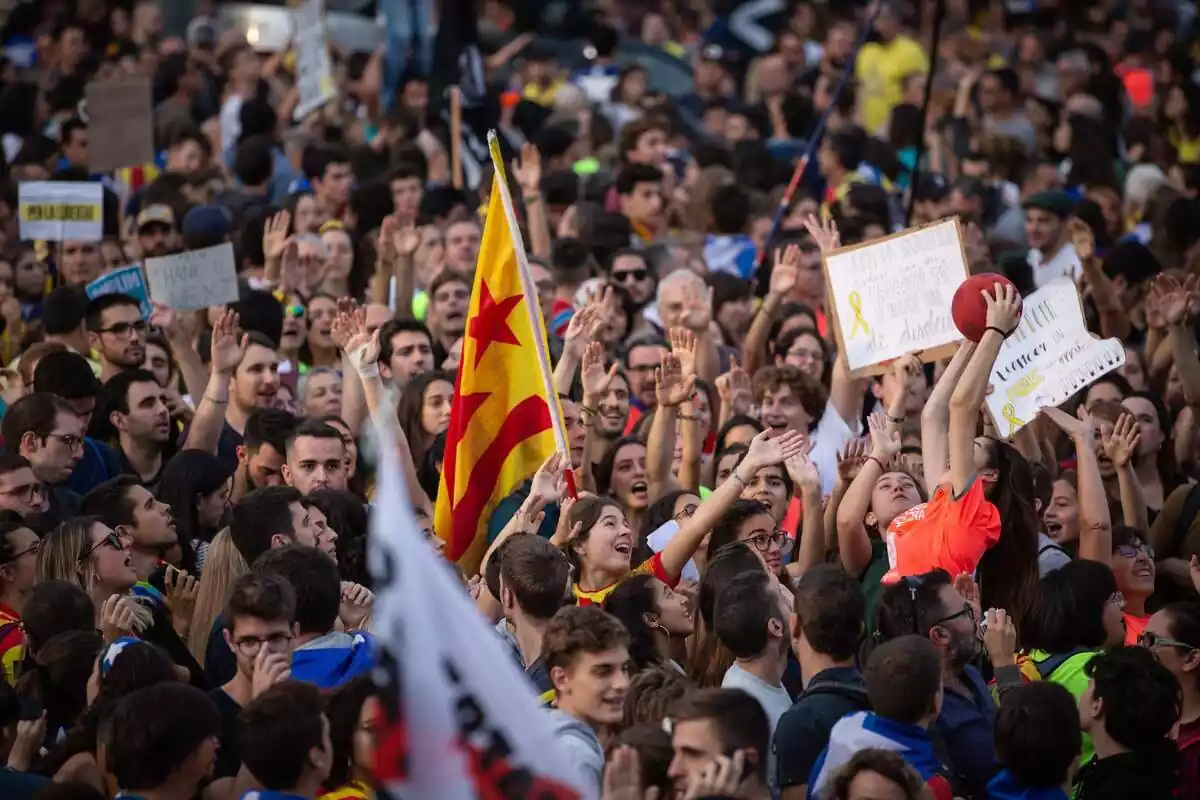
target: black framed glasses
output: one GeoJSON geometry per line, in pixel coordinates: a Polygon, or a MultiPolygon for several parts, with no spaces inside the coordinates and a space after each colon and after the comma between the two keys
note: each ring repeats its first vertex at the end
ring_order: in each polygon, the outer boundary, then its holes
{"type": "Polygon", "coordinates": [[[288,645],[294,637],[289,633],[276,633],[265,637],[246,637],[234,640],[234,645],[241,654],[248,657],[256,656],[265,644],[270,653],[281,653],[286,651],[288,645]]]}
{"type": "Polygon", "coordinates": [[[81,436],[70,434],[48,433],[45,438],[52,438],[57,439],[70,450],[74,451],[82,448],[84,440],[81,436]]]}
{"type": "Polygon", "coordinates": [[[106,328],[99,329],[95,332],[102,334],[111,334],[118,337],[126,337],[131,334],[144,335],[148,329],[148,323],[142,319],[135,322],[120,322],[106,328]]]}
{"type": "Polygon", "coordinates": [[[1135,542],[1133,543],[1123,544],[1114,546],[1113,551],[1114,555],[1118,555],[1125,558],[1136,559],[1143,550],[1152,561],[1155,557],[1155,552],[1153,547],[1149,544],[1145,542],[1135,542]]]}
{"type": "Polygon", "coordinates": [[[973,623],[977,622],[975,608],[970,602],[964,603],[964,608],[954,613],[944,617],[936,621],[930,625],[931,628],[946,624],[956,619],[965,617],[970,619],[973,623]]]}
{"type": "Polygon", "coordinates": [[[31,554],[35,555],[39,553],[42,545],[42,539],[37,539],[30,547],[18,552],[7,558],[0,559],[0,564],[5,564],[14,562],[27,555],[31,554]]]}
{"type": "Polygon", "coordinates": [[[120,536],[115,532],[109,532],[101,541],[89,547],[82,556],[80,560],[85,561],[89,558],[101,548],[107,546],[119,552],[124,550],[124,544],[120,536]]]}
{"type": "Polygon", "coordinates": [[[1190,651],[1200,649],[1194,646],[1178,640],[1162,636],[1150,631],[1143,631],[1139,636],[1137,640],[1138,645],[1144,648],[1151,649],[1159,647],[1172,647],[1190,651]]]}
{"type": "Polygon", "coordinates": [[[778,546],[782,554],[787,554],[791,549],[792,541],[784,532],[777,530],[771,533],[761,533],[744,540],[760,552],[767,552],[773,542],[778,546]]]}
{"type": "Polygon", "coordinates": [[[11,489],[3,492],[3,494],[25,503],[32,504],[35,496],[45,497],[45,488],[42,484],[33,483],[11,489]]]}

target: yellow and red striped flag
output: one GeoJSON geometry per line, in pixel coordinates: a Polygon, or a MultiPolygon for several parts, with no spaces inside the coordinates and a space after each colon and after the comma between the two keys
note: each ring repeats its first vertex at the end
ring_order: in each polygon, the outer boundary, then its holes
{"type": "Polygon", "coordinates": [[[479,567],[487,546],[487,522],[496,505],[532,476],[555,449],[565,452],[557,394],[553,391],[547,352],[545,327],[529,275],[519,231],[516,226],[497,140],[489,136],[496,176],[493,182],[468,313],[434,518],[435,533],[446,542],[446,556],[472,575],[479,567]]]}

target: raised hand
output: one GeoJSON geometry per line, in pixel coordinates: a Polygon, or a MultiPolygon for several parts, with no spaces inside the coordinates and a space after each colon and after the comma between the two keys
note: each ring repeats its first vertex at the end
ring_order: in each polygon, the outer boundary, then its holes
{"type": "Polygon", "coordinates": [[[910,379],[915,376],[923,370],[923,366],[918,354],[908,353],[894,360],[890,366],[892,375],[904,389],[906,395],[910,379]]]}
{"type": "Polygon", "coordinates": [[[199,587],[199,580],[186,572],[169,566],[163,578],[167,591],[167,605],[173,617],[182,621],[190,621],[198,595],[199,587]]]}
{"type": "Polygon", "coordinates": [[[996,282],[993,295],[986,290],[980,290],[987,307],[986,323],[988,327],[993,327],[1003,331],[1005,336],[1011,334],[1020,322],[1022,305],[1022,298],[1013,285],[996,282]]]}
{"type": "Polygon", "coordinates": [[[604,394],[608,389],[619,368],[616,362],[606,371],[604,367],[605,352],[602,343],[593,341],[588,343],[584,351],[581,370],[581,381],[585,397],[598,397],[604,394]]]}
{"type": "MultiPolygon", "coordinates": [[[[603,323],[603,301],[592,298],[586,305],[576,311],[571,317],[563,339],[564,345],[564,352],[569,352],[577,358],[582,358],[583,352],[589,341],[593,341],[597,332],[598,327],[603,323]]],[[[612,290],[606,288],[606,293],[612,290]]]]}
{"type": "Polygon", "coordinates": [[[821,491],[821,478],[816,466],[810,458],[808,452],[802,451],[787,459],[784,463],[789,475],[795,484],[810,491],[821,491]]]}
{"type": "Polygon", "coordinates": [[[698,336],[703,336],[712,324],[713,314],[713,295],[712,286],[704,287],[694,282],[689,282],[684,290],[683,307],[683,313],[679,319],[679,324],[698,336]]]}
{"type": "Polygon", "coordinates": [[[341,584],[341,601],[339,611],[339,617],[347,630],[357,630],[362,628],[370,616],[375,597],[369,589],[357,583],[344,580],[341,584]]]}
{"type": "Polygon", "coordinates": [[[772,437],[769,431],[762,431],[751,440],[744,462],[752,474],[765,467],[783,463],[788,459],[804,451],[808,444],[805,436],[796,431],[789,430],[772,437]]]}
{"type": "Polygon", "coordinates": [[[1073,218],[1069,224],[1069,230],[1075,251],[1081,262],[1086,263],[1095,257],[1095,233],[1088,224],[1079,218],[1073,218]]]}
{"type": "Polygon", "coordinates": [[[852,483],[867,460],[868,452],[868,441],[864,438],[855,438],[846,442],[843,452],[837,458],[838,483],[843,486],[848,486],[852,483]]]}
{"type": "Polygon", "coordinates": [[[114,594],[104,601],[101,611],[101,632],[105,643],[111,643],[119,638],[136,634],[136,615],[131,605],[132,601],[118,594],[114,594]]]}
{"type": "Polygon", "coordinates": [[[267,646],[264,642],[260,647],[253,663],[251,693],[252,698],[256,698],[275,685],[290,678],[290,654],[270,653],[267,646]]]}
{"type": "Polygon", "coordinates": [[[690,330],[682,328],[671,328],[668,333],[671,352],[678,358],[684,379],[695,378],[696,374],[695,370],[697,341],[695,336],[690,330]]]}
{"type": "Polygon", "coordinates": [[[840,236],[836,222],[830,217],[820,220],[814,215],[809,214],[802,222],[805,228],[819,247],[821,252],[825,254],[840,248],[840,236]]]}
{"type": "Polygon", "coordinates": [[[1017,637],[1015,625],[1012,619],[1004,609],[988,609],[984,618],[986,622],[986,629],[984,633],[984,644],[993,667],[997,668],[1015,664],[1016,641],[1017,637]]]}
{"type": "Polygon", "coordinates": [[[1102,442],[1104,452],[1116,467],[1124,467],[1129,464],[1137,452],[1137,448],[1140,442],[1140,432],[1135,418],[1130,413],[1122,413],[1110,433],[1101,428],[1102,442]]]}
{"type": "Polygon", "coordinates": [[[541,498],[541,503],[538,510],[545,505],[558,502],[563,496],[565,492],[565,480],[564,473],[569,464],[569,459],[559,452],[555,452],[539,467],[532,480],[529,497],[537,496],[541,498]]]}
{"type": "Polygon", "coordinates": [[[231,375],[244,356],[249,345],[249,336],[240,334],[238,313],[226,310],[216,322],[213,327],[210,347],[212,368],[214,373],[222,375],[231,375]]]}
{"type": "Polygon", "coordinates": [[[179,342],[183,334],[183,326],[179,314],[172,308],[164,304],[152,302],[152,310],[148,322],[160,329],[164,337],[170,342],[179,342]]]}
{"type": "Polygon", "coordinates": [[[349,310],[345,306],[339,310],[331,328],[331,337],[336,345],[351,359],[357,369],[376,363],[380,353],[379,330],[372,334],[368,333],[366,322],[366,312],[364,308],[353,307],[349,310]]]}
{"type": "Polygon", "coordinates": [[[886,419],[882,413],[876,411],[868,419],[868,423],[872,447],[871,456],[886,464],[899,454],[902,448],[900,432],[888,432],[886,419]]]}
{"type": "Polygon", "coordinates": [[[736,358],[731,358],[731,364],[730,371],[719,376],[716,381],[716,388],[722,403],[732,409],[733,415],[748,415],[753,401],[752,382],[749,375],[740,365],[736,358]]]}
{"type": "Polygon", "coordinates": [[[264,255],[267,261],[282,261],[289,241],[288,231],[291,221],[291,217],[289,211],[283,210],[271,216],[264,225],[263,242],[264,255]]]}
{"type": "Polygon", "coordinates": [[[1080,407],[1078,411],[1079,417],[1073,417],[1055,406],[1045,406],[1039,412],[1053,421],[1062,431],[1070,436],[1073,440],[1086,442],[1090,447],[1094,438],[1095,424],[1094,420],[1084,407],[1080,407]]]}
{"type": "Polygon", "coordinates": [[[1161,273],[1155,279],[1151,287],[1151,294],[1155,299],[1162,314],[1163,322],[1167,325],[1183,324],[1187,318],[1189,306],[1197,292],[1197,276],[1189,275],[1182,284],[1173,276],[1161,273]]]}
{"type": "Polygon", "coordinates": [[[785,297],[791,293],[797,283],[801,251],[798,245],[790,244],[781,251],[778,247],[775,251],[775,263],[770,276],[769,293],[776,296],[785,297]]]}
{"type": "Polygon", "coordinates": [[[522,145],[520,158],[512,161],[512,172],[523,193],[530,195],[540,192],[540,184],[542,172],[540,153],[534,144],[526,143],[522,145]]]}
{"type": "Polygon", "coordinates": [[[674,352],[667,352],[663,356],[655,374],[656,397],[659,406],[668,407],[678,406],[690,398],[695,385],[695,376],[685,377],[680,358],[674,352]]]}

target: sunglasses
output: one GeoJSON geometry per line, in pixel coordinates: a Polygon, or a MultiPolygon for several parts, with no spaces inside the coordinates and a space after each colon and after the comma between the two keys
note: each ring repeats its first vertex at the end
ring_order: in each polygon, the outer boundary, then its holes
{"type": "Polygon", "coordinates": [[[1198,649],[1194,646],[1178,640],[1161,636],[1153,632],[1145,631],[1139,635],[1137,642],[1142,648],[1152,649],[1159,647],[1171,647],[1178,648],[1190,651],[1198,649]]]}
{"type": "Polygon", "coordinates": [[[623,284],[633,282],[639,282],[645,280],[648,276],[648,271],[645,269],[635,269],[630,271],[613,272],[612,276],[615,282],[623,284]]]}
{"type": "Polygon", "coordinates": [[[101,548],[107,546],[119,552],[124,550],[124,545],[119,535],[115,532],[110,532],[99,542],[87,549],[80,561],[85,561],[89,558],[101,548]]]}

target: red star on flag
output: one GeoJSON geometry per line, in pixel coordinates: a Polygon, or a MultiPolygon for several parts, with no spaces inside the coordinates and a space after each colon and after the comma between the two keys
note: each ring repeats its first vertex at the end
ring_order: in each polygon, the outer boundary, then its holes
{"type": "Polygon", "coordinates": [[[477,343],[475,351],[474,366],[478,367],[489,345],[494,342],[520,346],[520,342],[508,324],[507,320],[512,311],[524,298],[520,293],[504,298],[498,302],[493,297],[485,279],[480,285],[481,295],[478,313],[470,322],[468,333],[477,343]]]}

